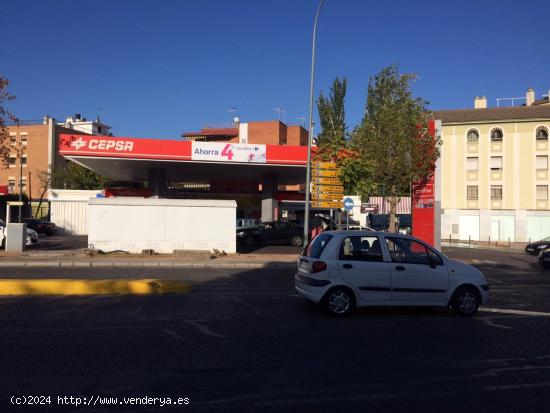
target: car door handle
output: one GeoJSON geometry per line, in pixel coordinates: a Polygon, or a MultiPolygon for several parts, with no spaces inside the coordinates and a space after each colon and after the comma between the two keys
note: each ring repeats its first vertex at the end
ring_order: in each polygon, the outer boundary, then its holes
{"type": "Polygon", "coordinates": [[[350,264],[343,264],[343,268],[348,269],[350,269],[354,267],[350,264]]]}
{"type": "Polygon", "coordinates": [[[405,267],[400,265],[399,265],[394,268],[398,271],[404,271],[405,269],[405,267]]]}

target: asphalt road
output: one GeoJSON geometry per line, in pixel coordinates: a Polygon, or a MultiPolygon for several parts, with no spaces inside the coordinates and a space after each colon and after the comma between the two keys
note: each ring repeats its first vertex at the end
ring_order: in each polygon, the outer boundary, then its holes
{"type": "Polygon", "coordinates": [[[458,318],[440,309],[366,309],[346,319],[332,319],[297,296],[292,287],[293,270],[250,270],[194,269],[184,270],[110,269],[0,270],[0,276],[43,276],[168,277],[193,281],[194,293],[184,296],[149,296],[0,298],[0,411],[106,412],[111,411],[223,411],[246,412],[268,411],[333,412],[347,411],[476,412],[544,412],[550,399],[550,273],[537,268],[536,258],[523,253],[454,249],[446,249],[447,254],[476,265],[486,273],[491,285],[491,304],[472,319],[458,318]],[[99,406],[97,397],[119,397],[154,397],[189,398],[189,406],[99,406]],[[52,404],[32,407],[10,405],[10,395],[52,395],[52,404]],[[73,396],[95,401],[97,406],[57,405],[57,396],[73,396]]]}

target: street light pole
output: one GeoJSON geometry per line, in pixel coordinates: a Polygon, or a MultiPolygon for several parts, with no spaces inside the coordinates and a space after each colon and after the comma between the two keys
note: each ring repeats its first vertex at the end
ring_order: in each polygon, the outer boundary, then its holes
{"type": "Polygon", "coordinates": [[[309,114],[308,144],[307,157],[306,179],[305,196],[304,227],[304,246],[309,240],[309,226],[310,194],[311,161],[311,151],[313,135],[313,100],[314,78],[315,55],[316,37],[316,32],[318,19],[324,0],[321,0],[318,7],[314,22],[312,44],[312,55],[311,66],[310,87],[309,114]]]}
{"type": "Polygon", "coordinates": [[[18,217],[18,222],[21,223],[22,215],[22,189],[23,165],[22,161],[23,159],[23,146],[20,142],[18,152],[19,163],[20,165],[19,188],[19,196],[18,217]]]}

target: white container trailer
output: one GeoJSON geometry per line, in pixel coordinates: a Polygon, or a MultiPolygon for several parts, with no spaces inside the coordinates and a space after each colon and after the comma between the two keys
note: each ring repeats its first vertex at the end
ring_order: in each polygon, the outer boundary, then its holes
{"type": "Polygon", "coordinates": [[[69,234],[76,235],[88,235],[87,220],[88,202],[90,198],[94,198],[104,193],[100,190],[65,190],[51,189],[48,195],[48,199],[50,202],[50,220],[69,234]]]}
{"type": "Polygon", "coordinates": [[[140,253],[144,250],[151,249],[159,253],[171,253],[175,250],[212,250],[216,249],[230,253],[236,253],[236,200],[190,200],[120,197],[90,199],[88,209],[88,243],[96,249],[107,251],[121,250],[133,253],[140,253]]]}

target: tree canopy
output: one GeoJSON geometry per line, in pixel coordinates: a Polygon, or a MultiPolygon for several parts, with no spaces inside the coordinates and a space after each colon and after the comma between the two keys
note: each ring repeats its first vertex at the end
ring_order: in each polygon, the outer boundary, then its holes
{"type": "Polygon", "coordinates": [[[98,174],[79,165],[72,162],[68,162],[65,168],[56,168],[51,174],[49,184],[51,188],[77,189],[84,190],[90,190],[103,189],[110,184],[109,180],[98,174]]]}
{"type": "Polygon", "coordinates": [[[324,96],[322,90],[317,101],[317,105],[321,127],[321,131],[318,135],[318,140],[319,156],[325,159],[332,159],[336,157],[339,151],[346,146],[347,130],[345,119],[345,98],[347,86],[347,81],[344,77],[341,81],[337,76],[333,82],[328,98],[324,96]]]}
{"type": "Polygon", "coordinates": [[[7,168],[9,156],[11,152],[11,146],[9,132],[7,126],[8,122],[18,122],[17,118],[5,105],[9,102],[14,100],[15,96],[8,92],[9,80],[0,73],[0,162],[7,168]]]}
{"type": "Polygon", "coordinates": [[[387,196],[390,204],[390,230],[394,230],[396,205],[403,194],[409,194],[411,183],[428,179],[432,174],[439,154],[440,138],[430,133],[428,123],[430,114],[426,106],[428,102],[420,98],[414,98],[411,89],[411,84],[417,77],[413,74],[400,74],[397,67],[393,65],[383,69],[369,81],[368,93],[364,118],[352,135],[351,147],[356,154],[355,163],[361,167],[368,170],[370,174],[365,176],[363,186],[375,187],[378,193],[387,196]]]}

